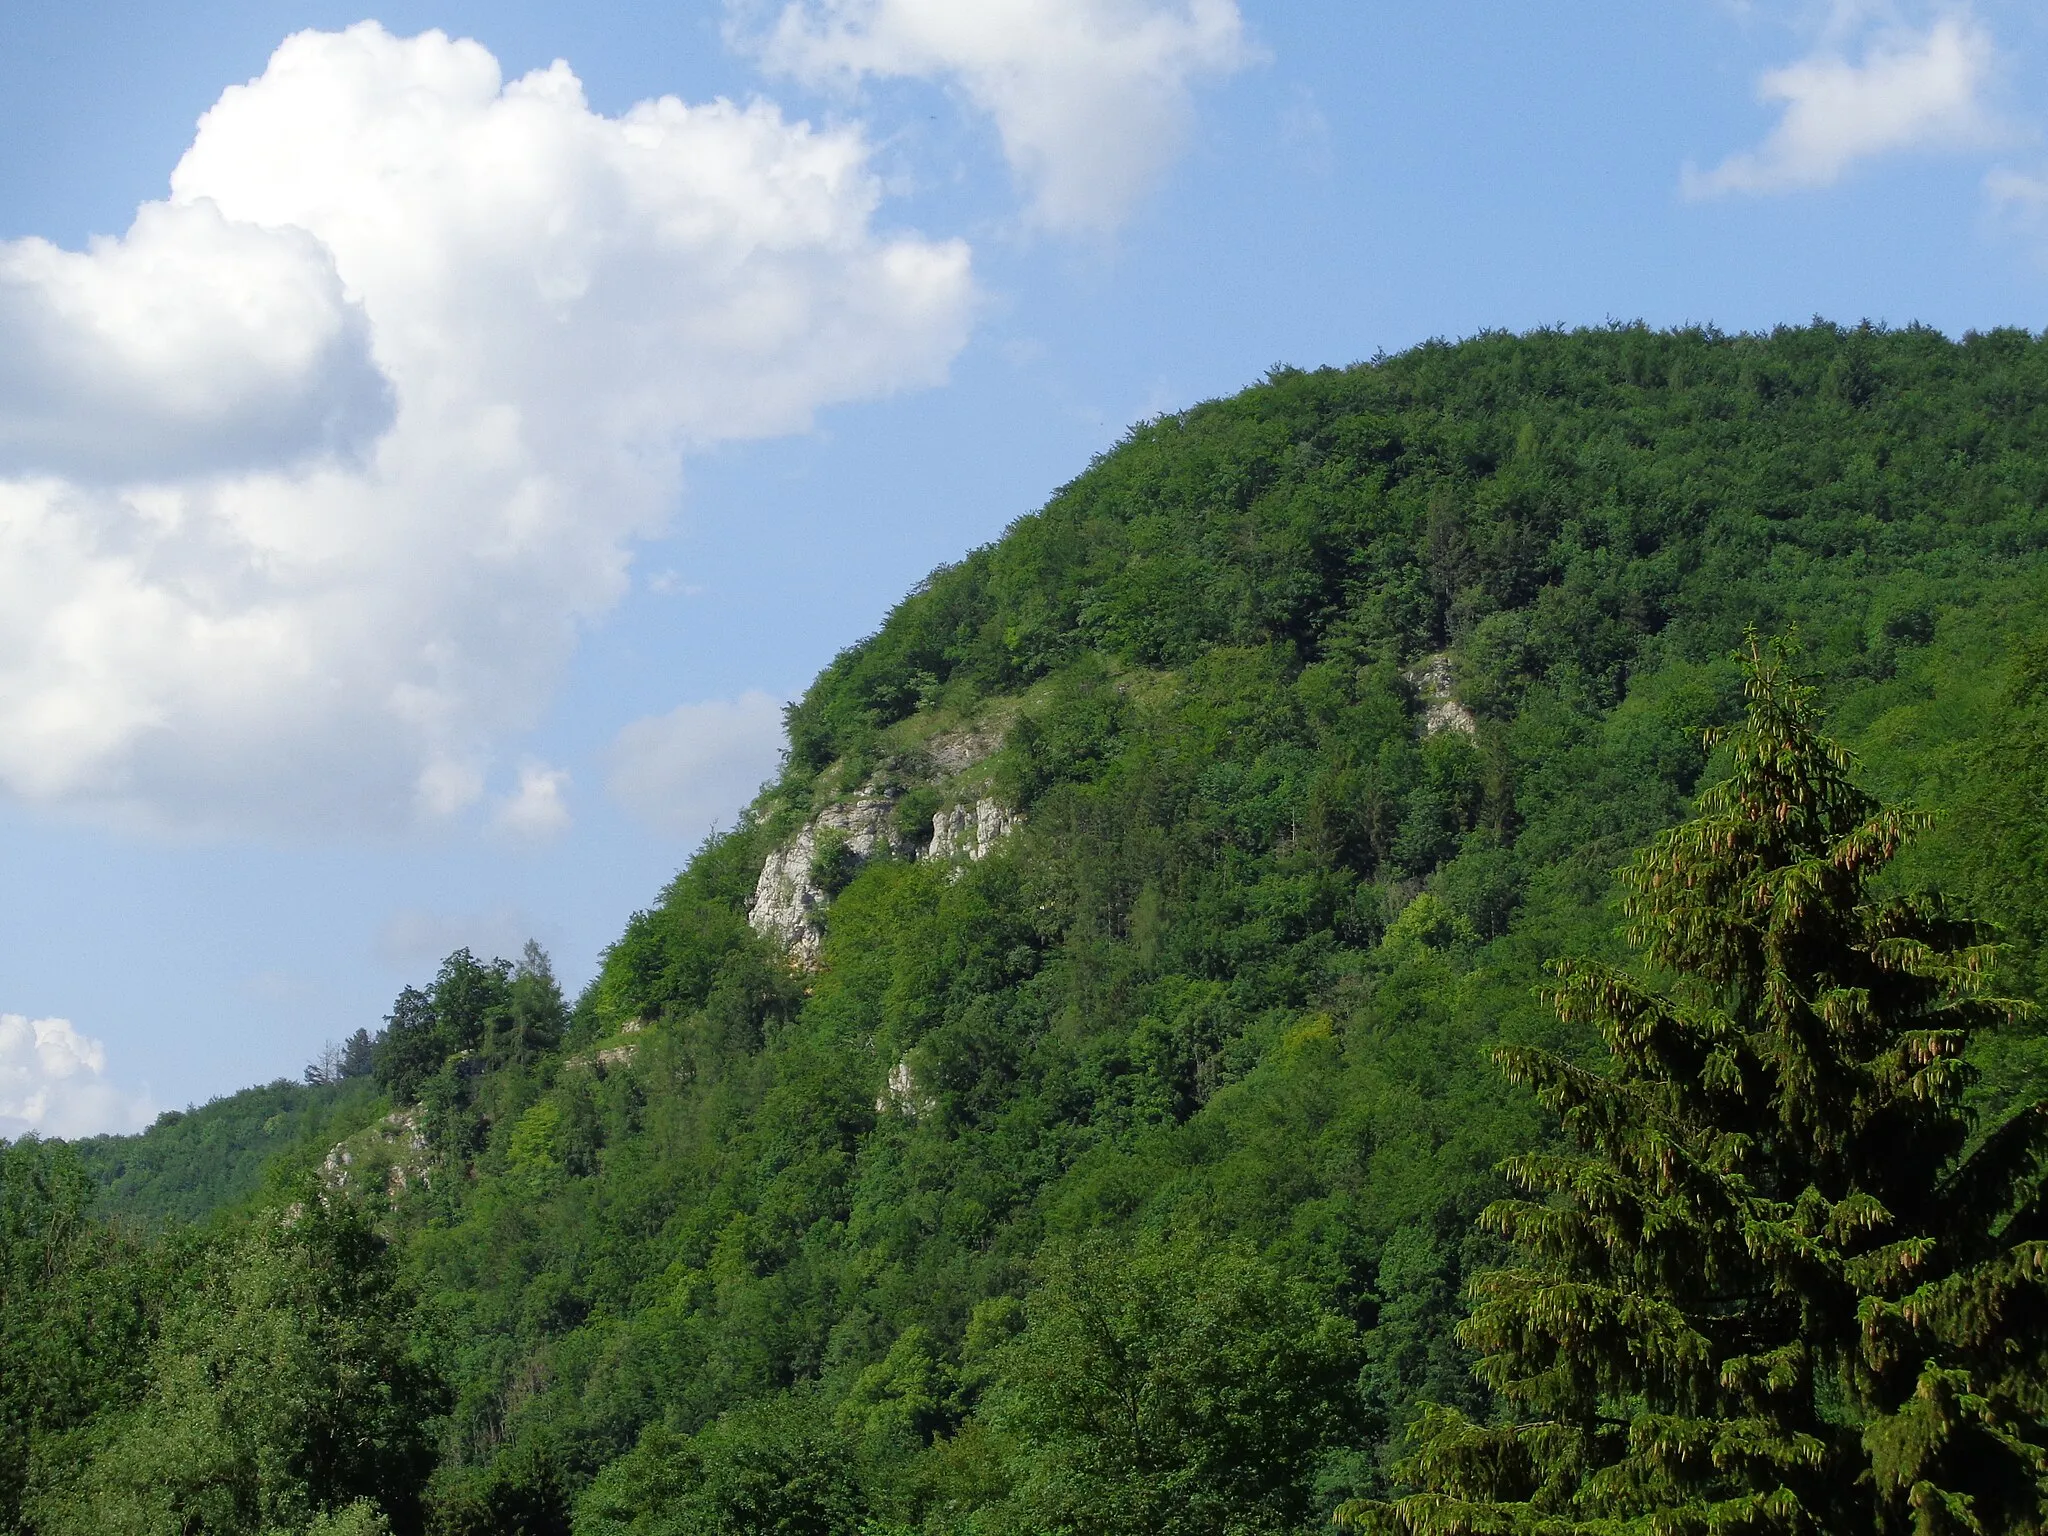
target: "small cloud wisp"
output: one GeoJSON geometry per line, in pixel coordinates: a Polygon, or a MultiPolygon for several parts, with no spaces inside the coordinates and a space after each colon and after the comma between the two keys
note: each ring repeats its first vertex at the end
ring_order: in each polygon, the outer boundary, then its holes
{"type": "Polygon", "coordinates": [[[751,691],[734,700],[686,704],[664,714],[631,722],[620,731],[611,748],[608,786],[614,800],[646,825],[665,834],[689,838],[703,837],[714,823],[750,801],[764,780],[774,772],[783,739],[783,706],[764,692],[751,691]]]}
{"type": "Polygon", "coordinates": [[[767,35],[751,42],[769,69],[813,85],[877,78],[913,78],[947,83],[993,122],[1011,169],[1029,191],[1034,222],[1061,233],[1102,234],[1115,228],[1180,151],[1190,130],[1194,82],[1229,75],[1256,59],[1234,0],[872,0],[798,0],[785,6],[767,35]]]}
{"type": "Polygon", "coordinates": [[[1989,141],[1995,131],[1982,98],[1997,58],[1990,32],[1965,12],[1941,16],[1924,32],[1892,31],[1877,36],[1855,60],[1831,49],[1763,75],[1758,88],[1762,101],[1783,105],[1778,123],[1758,148],[1731,156],[1707,172],[1686,166],[1680,183],[1686,196],[1697,199],[1733,194],[1764,194],[1825,187],[1838,182],[1856,163],[1913,150],[1963,148],[1989,141]]]}

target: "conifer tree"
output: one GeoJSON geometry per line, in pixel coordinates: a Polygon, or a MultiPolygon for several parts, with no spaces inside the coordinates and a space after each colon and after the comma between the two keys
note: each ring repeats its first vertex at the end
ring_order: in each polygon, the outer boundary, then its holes
{"type": "Polygon", "coordinates": [[[1562,1118],[1568,1150],[1518,1157],[1506,1171],[1527,1197],[1498,1202],[1483,1219],[1509,1243],[1512,1264],[1478,1279],[1463,1334],[1501,1407],[1492,1423],[1427,1409],[1398,1473],[1411,1495],[1346,1506],[1339,1518],[1351,1527],[1406,1536],[1749,1533],[2012,1533],[2041,1531],[2048,1512],[2048,1102],[2031,1106],[1978,1137],[1964,1102],[1970,1037],[2017,1012],[1989,993],[1987,946],[1934,898],[1882,895],[1876,879],[1921,818],[1877,803],[1851,783],[1847,755],[1820,735],[1812,694],[1750,637],[1747,723],[1732,731],[1733,773],[1703,796],[1699,816],[1661,836],[1625,874],[1629,937],[1645,965],[1560,964],[1552,997],[1562,1018],[1599,1028],[1612,1058],[1602,1071],[1533,1049],[1503,1050],[1502,1065],[1562,1118]]]}

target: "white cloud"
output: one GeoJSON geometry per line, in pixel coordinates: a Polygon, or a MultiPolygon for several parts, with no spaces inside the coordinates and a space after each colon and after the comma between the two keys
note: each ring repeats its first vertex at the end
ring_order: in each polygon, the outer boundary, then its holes
{"type": "Polygon", "coordinates": [[[408,909],[393,913],[379,929],[375,947],[378,959],[391,968],[410,975],[414,984],[424,984],[440,961],[459,948],[469,948],[478,958],[517,957],[528,939],[547,940],[546,925],[519,908],[505,907],[486,912],[455,914],[408,909]]]}
{"type": "Polygon", "coordinates": [[[20,1014],[0,1013],[0,1138],[12,1139],[31,1132],[44,1136],[69,1137],[141,1129],[155,1113],[147,1094],[127,1094],[105,1078],[106,1053],[100,1040],[78,1033],[70,1021],[59,1018],[30,1019],[20,1014]]]}
{"type": "Polygon", "coordinates": [[[775,769],[783,738],[782,705],[757,690],[734,700],[685,705],[667,713],[632,722],[621,730],[613,745],[608,784],[613,797],[630,812],[660,831],[683,837],[702,837],[715,822],[729,826],[775,769]]]}
{"type": "Polygon", "coordinates": [[[524,841],[541,841],[558,835],[569,828],[570,816],[563,794],[571,777],[566,771],[549,768],[542,764],[529,763],[521,767],[516,787],[499,800],[492,817],[493,828],[504,834],[524,841]]]}
{"type": "Polygon", "coordinates": [[[1996,205],[2027,214],[2038,214],[2048,210],[2048,178],[2027,175],[2007,168],[1996,168],[1987,174],[1984,185],[1987,196],[1996,205]]]}
{"type": "Polygon", "coordinates": [[[973,298],[965,245],[877,231],[880,190],[860,132],[786,121],[772,104],[646,102],[615,119],[592,113],[563,63],[506,84],[485,48],[434,33],[401,40],[370,24],[287,39],[262,76],[221,96],[174,173],[169,200],[144,206],[126,235],[69,253],[35,240],[0,244],[0,790],[170,827],[356,828],[459,813],[484,795],[498,742],[535,721],[580,626],[622,596],[632,540],[659,527],[675,498],[682,454],[721,441],[802,430],[819,406],[938,382],[965,338],[973,298]]]}
{"type": "Polygon", "coordinates": [[[360,305],[348,302],[326,249],[304,231],[228,221],[211,200],[144,205],[124,240],[97,240],[87,253],[67,252],[36,238],[0,245],[0,469],[14,473],[54,472],[89,480],[290,463],[305,456],[360,444],[389,422],[388,386],[369,356],[369,332],[360,305]]]}
{"type": "Polygon", "coordinates": [[[1253,59],[1234,0],[875,0],[793,0],[760,45],[767,66],[814,84],[873,77],[934,79],[955,85],[973,107],[992,118],[1012,170],[1031,188],[1034,215],[1047,228],[1098,232],[1112,228],[1181,149],[1191,120],[1191,85],[1199,78],[1229,74],[1253,59]]]}
{"type": "Polygon", "coordinates": [[[1727,193],[1765,193],[1832,185],[1857,161],[1901,151],[1968,146],[1988,140],[1993,129],[1982,98],[1996,58],[1990,32],[1963,11],[1940,16],[1926,31],[1887,30],[1873,39],[1855,62],[1830,45],[1807,59],[1763,75],[1758,86],[1760,100],[1784,104],[1777,126],[1757,149],[1732,156],[1707,173],[1686,167],[1682,186],[1688,196],[1704,197],[1727,193]]]}
{"type": "Polygon", "coordinates": [[[2037,259],[2048,262],[2048,176],[2026,173],[2002,166],[1993,168],[1984,178],[1984,192],[1994,214],[2031,246],[2037,259]]]}

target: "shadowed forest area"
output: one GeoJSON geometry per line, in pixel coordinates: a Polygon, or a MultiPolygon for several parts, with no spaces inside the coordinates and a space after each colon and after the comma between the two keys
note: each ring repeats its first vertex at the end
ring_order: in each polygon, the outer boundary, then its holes
{"type": "Polygon", "coordinates": [[[793,704],[781,774],[629,921],[587,989],[565,998],[544,956],[453,956],[297,1083],[251,1088],[129,1136],[0,1148],[0,1530],[23,1533],[903,1533],[1705,1530],[2037,1531],[2048,1509],[2048,1213],[2042,1205],[2048,975],[2048,340],[1812,324],[1760,336],[1620,327],[1437,343],[1346,369],[1276,369],[1256,388],[1144,424],[1000,540],[933,574],[793,704]]]}

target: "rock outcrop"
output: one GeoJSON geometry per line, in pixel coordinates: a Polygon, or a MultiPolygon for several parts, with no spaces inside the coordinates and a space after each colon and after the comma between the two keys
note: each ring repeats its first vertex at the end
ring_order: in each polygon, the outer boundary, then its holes
{"type": "Polygon", "coordinates": [[[841,878],[858,864],[883,853],[902,859],[980,860],[1022,820],[1017,814],[979,790],[985,776],[972,772],[1001,746],[1012,712],[994,711],[973,724],[931,735],[919,743],[904,746],[884,762],[879,777],[848,798],[826,806],[766,858],[747,911],[753,930],[781,946],[798,966],[814,970],[820,962],[824,909],[830,898],[819,877],[841,878]],[[917,827],[905,836],[898,811],[906,785],[926,785],[951,799],[932,818],[928,837],[917,827]],[[837,866],[837,875],[829,875],[818,859],[821,852],[835,855],[824,864],[837,866]]]}
{"type": "Polygon", "coordinates": [[[843,838],[845,848],[863,860],[879,850],[899,851],[895,834],[893,798],[866,793],[853,800],[830,806],[805,825],[789,842],[771,851],[763,867],[748,915],[755,931],[781,944],[800,965],[815,966],[823,935],[816,915],[827,897],[813,878],[813,865],[822,843],[833,834],[843,838]]]}
{"type": "Polygon", "coordinates": [[[882,1092],[874,1102],[877,1114],[893,1111],[914,1120],[936,1107],[930,1096],[921,1091],[909,1063],[905,1060],[899,1062],[889,1073],[882,1092]]]}
{"type": "Polygon", "coordinates": [[[967,728],[934,736],[926,742],[923,752],[933,771],[940,776],[949,776],[961,773],[988,757],[1001,745],[1002,729],[1001,724],[986,724],[979,728],[967,728]]]}
{"type": "Polygon", "coordinates": [[[1477,736],[1477,721],[1472,711],[1457,700],[1454,694],[1454,676],[1448,652],[1439,652],[1425,658],[1406,674],[1416,689],[1423,707],[1423,730],[1425,735],[1433,735],[1447,729],[1456,730],[1468,736],[1477,736]]]}
{"type": "Polygon", "coordinates": [[[748,911],[753,930],[779,944],[800,967],[817,968],[822,942],[822,910],[828,898],[815,877],[817,855],[831,837],[841,839],[846,850],[862,861],[884,852],[900,857],[979,860],[1019,823],[1020,817],[990,797],[941,809],[933,817],[930,841],[922,849],[898,836],[893,797],[866,792],[852,800],[827,807],[784,844],[771,851],[764,864],[748,911]]]}
{"type": "Polygon", "coordinates": [[[960,804],[940,810],[933,818],[932,835],[925,856],[932,858],[965,857],[975,861],[987,855],[998,841],[1016,825],[1018,817],[994,799],[984,797],[971,804],[960,804]]]}
{"type": "MultiPolygon", "coordinates": [[[[640,1048],[640,1041],[626,1040],[619,1043],[600,1047],[588,1053],[565,1056],[561,1063],[564,1069],[594,1072],[601,1080],[611,1069],[627,1067],[635,1060],[640,1048]]],[[[637,1035],[645,1031],[649,1021],[644,1018],[633,1018],[621,1024],[616,1032],[623,1036],[637,1035]]]]}
{"type": "Polygon", "coordinates": [[[373,1126],[333,1146],[320,1166],[320,1180],[330,1189],[347,1192],[375,1192],[393,1203],[414,1183],[429,1184],[432,1156],[419,1105],[391,1112],[373,1126]]]}

